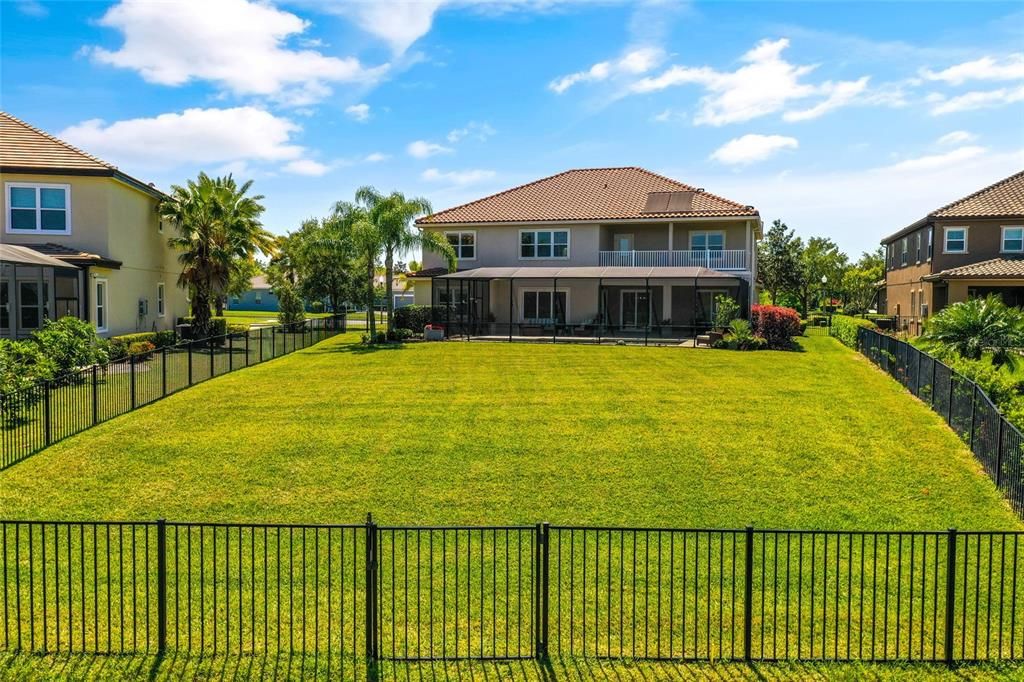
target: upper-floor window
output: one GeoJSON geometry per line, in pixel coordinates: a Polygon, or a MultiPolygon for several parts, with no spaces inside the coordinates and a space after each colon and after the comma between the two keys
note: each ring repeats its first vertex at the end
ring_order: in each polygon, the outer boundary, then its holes
{"type": "Polygon", "coordinates": [[[908,238],[904,237],[901,242],[901,265],[907,265],[908,259],[908,238]]]}
{"type": "Polygon", "coordinates": [[[922,235],[919,231],[916,235],[916,262],[919,263],[921,262],[922,235]]]}
{"type": "Polygon", "coordinates": [[[565,259],[569,258],[569,230],[520,230],[520,259],[565,259]]]}
{"type": "Polygon", "coordinates": [[[967,227],[946,227],[944,235],[945,235],[944,250],[945,253],[967,253],[967,227]]]}
{"type": "Polygon", "coordinates": [[[6,223],[8,233],[66,234],[71,233],[70,204],[70,186],[65,184],[45,184],[12,182],[5,184],[8,211],[6,223]]]}
{"type": "Polygon", "coordinates": [[[719,251],[724,250],[725,233],[721,231],[705,231],[701,232],[690,232],[690,249],[696,251],[719,251]]]}
{"type": "Polygon", "coordinates": [[[475,245],[476,237],[476,233],[471,231],[465,232],[445,232],[445,237],[454,250],[457,258],[460,260],[474,260],[476,257],[475,245]]]}
{"type": "Polygon", "coordinates": [[[927,256],[928,260],[931,260],[933,256],[933,247],[934,249],[933,240],[933,234],[934,228],[929,226],[928,231],[927,252],[927,256]]]}
{"type": "Polygon", "coordinates": [[[1001,250],[1004,252],[1013,252],[1017,253],[1024,252],[1024,226],[1002,226],[1002,246],[1001,250]]]}

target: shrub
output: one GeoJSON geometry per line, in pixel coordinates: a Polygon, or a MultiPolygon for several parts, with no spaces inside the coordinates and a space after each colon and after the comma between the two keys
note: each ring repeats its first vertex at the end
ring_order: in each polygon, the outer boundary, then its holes
{"type": "Polygon", "coordinates": [[[862,327],[870,328],[874,328],[875,324],[871,320],[841,315],[835,315],[832,319],[831,335],[836,338],[845,345],[853,348],[857,348],[857,339],[858,329],[862,327]]]}
{"type": "Polygon", "coordinates": [[[403,328],[422,331],[425,325],[430,324],[432,310],[431,306],[411,305],[394,310],[394,324],[396,328],[403,328]]]}
{"type": "Polygon", "coordinates": [[[793,343],[792,338],[800,333],[800,317],[794,309],[779,306],[761,305],[752,306],[751,319],[755,335],[765,339],[768,348],[777,349],[790,349],[793,343]]]}
{"type": "Polygon", "coordinates": [[[79,368],[95,364],[104,364],[109,360],[108,342],[98,337],[94,328],[89,322],[72,317],[64,317],[55,321],[47,321],[44,328],[34,333],[31,338],[39,347],[42,354],[52,362],[55,378],[75,379],[70,373],[79,368]]]}
{"type": "Polygon", "coordinates": [[[128,354],[131,356],[136,356],[141,358],[139,359],[149,359],[156,348],[154,344],[148,341],[137,341],[130,344],[128,348],[128,354]]]}
{"type": "Polygon", "coordinates": [[[176,344],[177,340],[176,332],[172,329],[170,330],[163,330],[154,333],[154,338],[152,342],[157,348],[160,348],[172,346],[176,344]]]}
{"type": "MultiPolygon", "coordinates": [[[[227,319],[223,317],[214,316],[210,318],[210,334],[212,337],[223,336],[227,334],[227,319]]],[[[192,325],[195,317],[189,316],[185,317],[179,318],[180,323],[192,325]]],[[[189,338],[195,339],[194,335],[190,333],[189,338]]]]}
{"type": "Polygon", "coordinates": [[[719,294],[715,299],[714,327],[719,330],[724,330],[728,329],[733,320],[737,319],[739,314],[739,304],[730,296],[719,294]]]}
{"type": "Polygon", "coordinates": [[[37,388],[40,381],[50,379],[54,374],[54,366],[51,360],[44,355],[38,345],[31,341],[16,341],[0,338],[0,424],[6,427],[16,426],[22,419],[22,411],[35,405],[42,397],[43,391],[37,388]]]}
{"type": "Polygon", "coordinates": [[[322,313],[324,309],[324,305],[322,301],[316,300],[318,301],[313,301],[310,305],[311,312],[316,313],[322,313]]]}
{"type": "Polygon", "coordinates": [[[149,342],[157,349],[174,345],[177,341],[175,330],[164,330],[156,332],[143,332],[117,336],[109,338],[109,349],[110,359],[115,360],[122,359],[130,353],[130,347],[134,344],[141,342],[149,342]]]}
{"type": "Polygon", "coordinates": [[[398,328],[393,331],[392,335],[395,340],[402,341],[412,338],[414,334],[413,330],[406,328],[398,328]]]}
{"type": "Polygon", "coordinates": [[[992,294],[983,299],[973,299],[948,306],[928,320],[923,337],[926,341],[947,346],[963,357],[979,360],[984,353],[992,353],[992,363],[996,365],[1008,364],[1013,367],[1016,360],[1015,349],[1024,345],[1024,312],[1017,308],[1006,306],[998,295],[992,294]]]}
{"type": "Polygon", "coordinates": [[[305,319],[305,310],[301,299],[294,286],[285,281],[275,283],[274,292],[278,299],[279,307],[278,318],[281,324],[289,325],[301,322],[305,319]]]}

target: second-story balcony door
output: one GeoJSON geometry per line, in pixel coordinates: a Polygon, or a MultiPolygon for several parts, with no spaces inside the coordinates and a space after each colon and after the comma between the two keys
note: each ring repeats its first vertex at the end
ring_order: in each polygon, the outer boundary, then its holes
{"type": "Polygon", "coordinates": [[[634,235],[630,233],[614,234],[614,250],[621,253],[624,252],[629,252],[633,251],[634,235]]]}

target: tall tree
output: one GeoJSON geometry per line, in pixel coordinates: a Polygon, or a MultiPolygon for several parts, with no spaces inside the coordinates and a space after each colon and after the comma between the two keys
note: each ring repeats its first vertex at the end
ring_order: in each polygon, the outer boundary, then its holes
{"type": "Polygon", "coordinates": [[[884,277],[884,253],[881,247],[876,251],[863,253],[857,263],[852,266],[844,273],[842,281],[843,302],[845,311],[851,313],[858,313],[866,311],[874,300],[878,290],[877,285],[884,277]]]}
{"type": "Polygon", "coordinates": [[[847,257],[830,238],[811,237],[800,251],[796,292],[801,302],[802,311],[805,316],[809,310],[811,300],[816,298],[820,300],[832,293],[839,291],[843,274],[847,267],[847,257]],[[828,282],[822,282],[823,276],[828,282]]]}
{"type": "Polygon", "coordinates": [[[326,298],[332,310],[339,310],[343,301],[352,295],[354,261],[356,256],[352,221],[340,214],[333,214],[327,218],[306,220],[297,232],[290,235],[293,244],[291,249],[296,271],[299,292],[307,300],[321,300],[326,298]]]}
{"type": "Polygon", "coordinates": [[[169,244],[180,251],[178,259],[183,268],[177,284],[191,292],[194,334],[206,337],[210,332],[211,303],[227,288],[236,259],[252,259],[257,253],[270,254],[274,252],[274,237],[261,226],[260,218],[263,212],[262,195],[247,196],[253,182],[249,181],[239,186],[231,175],[213,178],[201,172],[196,180],[189,180],[185,186],[174,185],[168,198],[160,203],[159,210],[161,217],[177,226],[178,235],[169,238],[169,244]]]}
{"type": "Polygon", "coordinates": [[[769,293],[772,304],[776,304],[778,295],[794,287],[799,276],[799,241],[785,223],[777,219],[768,230],[764,239],[758,243],[757,280],[761,287],[769,293]]]}
{"type": "Polygon", "coordinates": [[[428,201],[419,197],[408,198],[398,191],[385,196],[372,187],[365,186],[356,191],[356,203],[366,210],[368,219],[377,231],[384,257],[386,307],[389,321],[393,318],[394,307],[393,294],[394,262],[395,256],[416,248],[420,248],[441,254],[448,262],[449,269],[455,269],[456,255],[453,248],[443,236],[437,233],[412,229],[412,222],[416,217],[430,213],[432,209],[428,201]]]}

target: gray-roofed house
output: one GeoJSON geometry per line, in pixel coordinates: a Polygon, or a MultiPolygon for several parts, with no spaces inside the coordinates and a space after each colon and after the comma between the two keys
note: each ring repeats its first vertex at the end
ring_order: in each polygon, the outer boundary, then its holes
{"type": "Polygon", "coordinates": [[[745,316],[755,299],[756,242],[763,227],[757,209],[637,167],[573,169],[417,219],[418,229],[442,233],[457,252],[458,269],[448,273],[440,256],[425,251],[422,270],[406,275],[413,284],[415,303],[434,306],[450,333],[497,337],[538,336],[589,338],[689,338],[711,326],[717,295],[726,295],[738,301],[745,316]]]}

